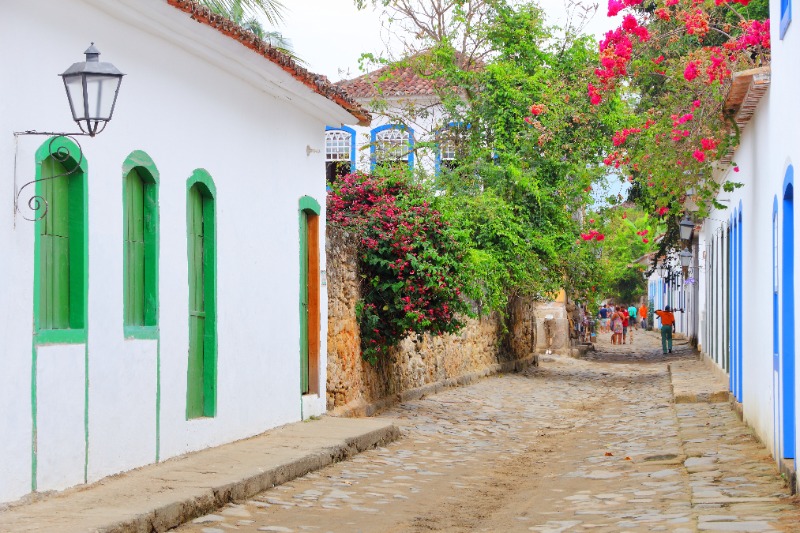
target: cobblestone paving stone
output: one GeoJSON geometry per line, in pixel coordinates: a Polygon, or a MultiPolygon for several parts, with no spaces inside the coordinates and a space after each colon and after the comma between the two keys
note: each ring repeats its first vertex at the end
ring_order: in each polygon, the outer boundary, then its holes
{"type": "Polygon", "coordinates": [[[633,345],[610,346],[601,336],[597,350],[581,360],[549,355],[529,373],[494,377],[398,406],[380,416],[394,418],[405,434],[401,440],[259,494],[250,501],[233,504],[178,528],[181,532],[224,533],[230,531],[315,532],[532,531],[546,533],[577,531],[619,532],[624,531],[800,531],[800,505],[788,494],[769,455],[726,403],[674,403],[667,363],[698,373],[704,369],[686,345],[676,344],[675,353],[663,357],[655,333],[637,332],[633,345]]]}

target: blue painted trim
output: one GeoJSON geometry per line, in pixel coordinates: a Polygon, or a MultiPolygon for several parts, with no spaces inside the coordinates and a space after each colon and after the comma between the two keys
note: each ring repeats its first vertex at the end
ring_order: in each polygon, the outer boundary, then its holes
{"type": "Polygon", "coordinates": [[[782,281],[781,290],[782,310],[782,360],[781,377],[783,406],[782,428],[783,432],[782,447],[782,458],[795,458],[795,379],[794,288],[794,227],[793,192],[793,168],[791,164],[787,169],[784,181],[783,196],[782,281]]]}
{"type": "Polygon", "coordinates": [[[737,369],[736,338],[737,338],[736,329],[737,320],[736,315],[736,245],[737,223],[738,219],[735,209],[730,218],[730,227],[729,266],[728,279],[729,277],[729,301],[728,305],[729,313],[728,331],[729,335],[729,390],[736,396],[736,375],[737,369]]]}
{"type": "Polygon", "coordinates": [[[738,397],[739,401],[743,403],[743,312],[744,308],[743,301],[743,232],[744,234],[742,207],[740,201],[738,228],[737,236],[738,240],[737,251],[737,289],[738,293],[737,304],[737,316],[738,322],[737,326],[738,336],[738,342],[737,353],[738,357],[737,372],[738,381],[737,385],[738,397]]]}
{"type": "Polygon", "coordinates": [[[783,40],[791,21],[791,0],[781,0],[780,5],[780,14],[779,35],[781,40],[783,40]]]}
{"type": "Polygon", "coordinates": [[[370,154],[371,168],[373,171],[376,164],[375,150],[377,133],[389,129],[407,130],[409,133],[409,138],[408,155],[407,159],[410,170],[413,170],[414,162],[414,154],[413,150],[414,144],[414,129],[401,124],[385,124],[372,129],[370,132],[370,154]]]}
{"type": "Polygon", "coordinates": [[[340,127],[336,127],[326,126],[324,131],[339,130],[344,131],[350,133],[351,137],[350,146],[350,154],[351,172],[356,172],[356,133],[354,129],[344,125],[340,127]]]}
{"type": "Polygon", "coordinates": [[[772,273],[773,285],[772,289],[773,309],[773,370],[779,373],[779,321],[778,298],[777,261],[777,257],[775,257],[775,249],[778,245],[777,216],[778,218],[778,200],[776,194],[773,201],[772,222],[772,229],[773,239],[772,243],[773,249],[771,250],[772,258],[772,273]]]}

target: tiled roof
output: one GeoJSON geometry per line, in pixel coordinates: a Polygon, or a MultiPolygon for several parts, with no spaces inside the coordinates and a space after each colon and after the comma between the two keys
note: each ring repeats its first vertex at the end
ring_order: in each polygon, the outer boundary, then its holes
{"type": "MultiPolygon", "coordinates": [[[[724,104],[724,110],[733,115],[738,128],[742,131],[752,118],[760,101],[770,86],[771,76],[770,66],[766,66],[734,73],[724,104]]],[[[728,164],[732,162],[737,146],[731,146],[727,153],[723,154],[720,160],[721,163],[728,164]]]]}
{"type": "Polygon", "coordinates": [[[244,29],[225,17],[216,14],[206,7],[192,0],[165,0],[168,4],[190,15],[192,19],[204,24],[239,42],[278,66],[295,79],[317,93],[340,106],[358,119],[360,125],[369,125],[371,118],[369,112],[356,102],[351,95],[341,88],[333,84],[324,76],[315,74],[300,66],[292,58],[263,41],[250,31],[244,29]]]}
{"type": "MultiPolygon", "coordinates": [[[[426,78],[419,75],[415,69],[414,60],[416,56],[399,65],[389,65],[350,80],[343,80],[336,83],[337,86],[345,90],[354,97],[363,99],[378,97],[421,96],[436,95],[436,89],[441,83],[441,79],[426,78]]],[[[472,62],[473,67],[478,62],[472,62]]]]}

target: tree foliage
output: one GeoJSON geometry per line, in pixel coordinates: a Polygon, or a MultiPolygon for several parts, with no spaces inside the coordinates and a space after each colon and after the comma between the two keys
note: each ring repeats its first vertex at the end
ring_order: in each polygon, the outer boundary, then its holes
{"type": "Polygon", "coordinates": [[[732,163],[733,179],[714,179],[726,169],[714,164],[738,144],[738,129],[729,109],[723,107],[735,72],[769,65],[769,24],[767,0],[671,0],[647,2],[640,0],[608,0],[608,15],[624,14],[622,26],[606,35],[599,45],[600,61],[593,80],[587,85],[591,101],[596,104],[611,95],[623,94],[628,107],[624,126],[612,136],[614,147],[605,157],[605,164],[626,176],[633,184],[630,198],[651,214],[664,218],[668,229],[659,256],[678,246],[677,221],[683,214],[688,191],[701,219],[720,204],[714,203],[721,186],[729,190],[741,185],[735,181],[736,164],[732,163]]]}

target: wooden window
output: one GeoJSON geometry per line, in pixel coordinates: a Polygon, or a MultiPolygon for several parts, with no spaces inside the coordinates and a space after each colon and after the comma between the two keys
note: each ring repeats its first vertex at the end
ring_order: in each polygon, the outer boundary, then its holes
{"type": "Polygon", "coordinates": [[[216,354],[216,294],[215,191],[211,177],[198,169],[190,180],[187,201],[187,234],[189,289],[189,355],[187,375],[187,418],[214,417],[216,412],[216,354]]]}
{"type": "Polygon", "coordinates": [[[123,307],[125,337],[130,338],[153,338],[157,337],[158,313],[158,225],[157,171],[149,158],[142,152],[133,152],[123,166],[124,175],[123,186],[124,218],[123,222],[124,240],[123,274],[124,278],[123,307]]]}
{"type": "MultiPolygon", "coordinates": [[[[69,213],[70,206],[69,197],[69,177],[48,179],[42,183],[42,195],[47,205],[48,211],[40,224],[40,253],[42,281],[40,288],[40,328],[45,329],[70,329],[70,250],[69,213]]],[[[67,173],[62,165],[50,157],[43,162],[43,173],[47,176],[63,175],[67,173]]]]}
{"type": "Polygon", "coordinates": [[[42,198],[45,211],[37,222],[37,234],[34,321],[38,342],[85,342],[86,280],[87,251],[86,246],[86,212],[85,163],[77,146],[67,139],[56,137],[46,142],[37,152],[38,171],[37,195],[42,198]]]}
{"type": "Polygon", "coordinates": [[[138,172],[134,169],[125,177],[125,263],[124,268],[125,274],[125,293],[124,318],[126,326],[144,326],[145,322],[144,302],[145,298],[145,273],[144,200],[144,184],[138,172]]]}

